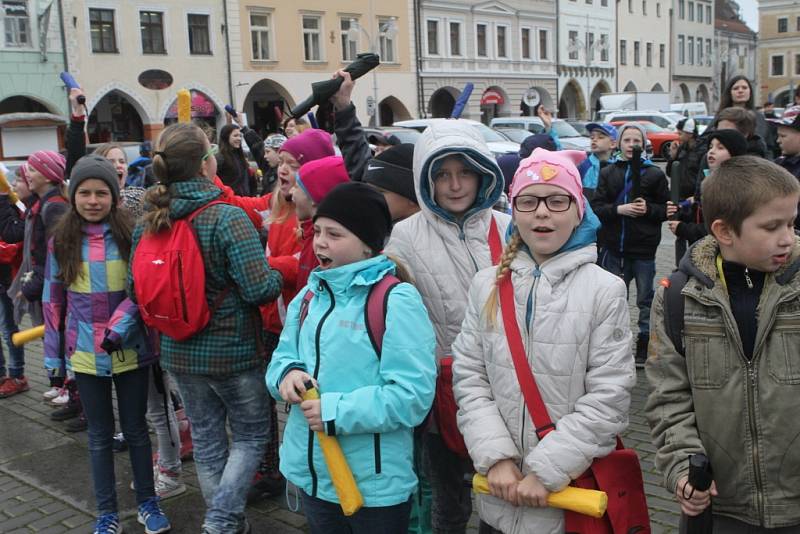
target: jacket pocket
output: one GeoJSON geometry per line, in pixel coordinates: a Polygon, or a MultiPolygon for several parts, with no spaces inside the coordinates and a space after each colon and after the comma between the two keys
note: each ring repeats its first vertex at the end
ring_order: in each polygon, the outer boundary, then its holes
{"type": "Polygon", "coordinates": [[[783,318],[779,316],[770,335],[777,337],[775,349],[767,351],[767,362],[769,375],[776,383],[787,385],[795,385],[800,384],[800,317],[783,318]]]}
{"type": "Polygon", "coordinates": [[[724,330],[720,327],[712,326],[686,324],[684,333],[688,374],[691,385],[698,389],[715,389],[720,388],[728,381],[731,370],[731,347],[724,330]]]}

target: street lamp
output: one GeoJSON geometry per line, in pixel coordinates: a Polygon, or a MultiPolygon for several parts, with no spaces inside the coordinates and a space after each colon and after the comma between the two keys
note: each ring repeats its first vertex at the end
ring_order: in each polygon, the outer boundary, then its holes
{"type": "MultiPolygon", "coordinates": [[[[595,52],[600,52],[601,54],[609,49],[609,44],[606,39],[605,35],[601,35],[599,40],[594,40],[590,43],[584,42],[578,37],[569,40],[567,49],[569,53],[579,53],[580,50],[584,50],[587,85],[587,118],[591,120],[591,90],[590,85],[591,83],[589,70],[590,66],[590,60],[594,55],[595,52]]],[[[589,20],[587,15],[586,33],[588,36],[589,24],[589,20]]]]}
{"type": "MultiPolygon", "coordinates": [[[[347,35],[348,41],[358,42],[359,31],[364,33],[367,38],[372,53],[378,53],[378,44],[372,37],[367,30],[360,25],[357,19],[351,17],[347,35]]],[[[367,106],[367,111],[371,118],[371,125],[375,125],[380,126],[380,121],[379,114],[377,110],[378,100],[378,87],[376,70],[372,70],[373,84],[373,88],[372,105],[368,99],[367,106]]],[[[396,17],[391,17],[388,21],[379,26],[379,33],[377,38],[384,36],[390,40],[394,40],[398,31],[396,17]]]]}

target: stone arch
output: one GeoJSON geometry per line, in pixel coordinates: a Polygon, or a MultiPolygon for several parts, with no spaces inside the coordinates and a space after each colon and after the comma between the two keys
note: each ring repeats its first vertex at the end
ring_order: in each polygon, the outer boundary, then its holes
{"type": "Polygon", "coordinates": [[[485,89],[481,96],[480,105],[482,122],[489,124],[492,118],[510,115],[510,102],[507,92],[502,88],[493,84],[485,89]]]}
{"type": "Polygon", "coordinates": [[[679,89],[681,93],[681,102],[690,102],[691,100],[691,94],[688,87],[684,82],[679,85],[679,89]]]}
{"type": "Polygon", "coordinates": [[[99,89],[91,99],[87,99],[86,106],[87,110],[91,114],[97,104],[111,92],[115,92],[122,95],[132,106],[137,112],[143,123],[148,124],[152,123],[155,115],[140,94],[136,91],[119,82],[115,81],[107,84],[99,89]]]}
{"type": "Polygon", "coordinates": [[[142,102],[138,102],[128,94],[118,89],[112,89],[99,98],[87,103],[87,107],[90,111],[87,123],[87,130],[90,142],[95,143],[114,141],[143,141],[145,137],[145,125],[150,124],[149,120],[150,116],[143,109],[142,102]]]}
{"type": "Polygon", "coordinates": [[[705,84],[700,84],[696,91],[696,97],[695,101],[700,102],[704,102],[707,108],[710,108],[710,97],[709,92],[705,84]]]}
{"type": "Polygon", "coordinates": [[[7,97],[0,102],[0,114],[18,113],[23,112],[46,113],[61,115],[61,112],[57,107],[43,99],[34,95],[24,94],[18,94],[7,97]]]}
{"type": "Polygon", "coordinates": [[[593,118],[596,112],[602,109],[599,98],[600,99],[601,94],[612,93],[609,83],[603,79],[597,82],[593,90],[592,90],[589,102],[590,114],[589,119],[593,118]]]}
{"type": "Polygon", "coordinates": [[[456,88],[449,86],[445,86],[437,89],[431,96],[428,105],[428,113],[431,118],[449,118],[452,112],[456,100],[460,93],[456,88]]]}
{"type": "MultiPolygon", "coordinates": [[[[225,103],[218,97],[214,91],[205,85],[200,83],[191,82],[182,86],[181,88],[185,88],[190,91],[196,91],[203,94],[214,104],[218,111],[223,110],[225,103]]],[[[177,96],[171,100],[167,101],[163,103],[159,111],[158,116],[163,123],[166,118],[166,115],[172,105],[176,101],[177,96]]]]}
{"type": "Polygon", "coordinates": [[[381,100],[378,107],[379,119],[379,124],[385,126],[391,125],[396,121],[413,119],[407,108],[399,99],[394,96],[389,96],[381,100]]]}
{"type": "Polygon", "coordinates": [[[637,90],[636,86],[632,80],[625,85],[623,92],[633,92],[637,91],[637,90]]]}
{"type": "Polygon", "coordinates": [[[652,88],[651,91],[656,92],[663,92],[664,90],[660,83],[656,83],[652,88]]]}
{"type": "Polygon", "coordinates": [[[258,132],[274,132],[278,131],[287,115],[290,108],[294,106],[295,102],[288,90],[279,83],[269,78],[263,78],[250,87],[242,105],[242,110],[247,114],[248,120],[258,132]]]}
{"type": "Polygon", "coordinates": [[[558,113],[559,117],[567,118],[584,116],[586,114],[585,97],[579,83],[572,78],[563,88],[559,102],[559,108],[558,113]]]}

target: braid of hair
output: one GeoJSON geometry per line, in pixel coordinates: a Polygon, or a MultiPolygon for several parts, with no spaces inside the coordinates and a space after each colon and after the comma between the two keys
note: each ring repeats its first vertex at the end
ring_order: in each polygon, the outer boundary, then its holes
{"type": "Polygon", "coordinates": [[[484,316],[488,323],[492,328],[496,328],[496,318],[499,301],[499,285],[504,278],[510,274],[510,267],[518,252],[523,241],[517,229],[515,228],[503,252],[500,262],[497,267],[495,282],[489,294],[483,309],[484,316]]]}

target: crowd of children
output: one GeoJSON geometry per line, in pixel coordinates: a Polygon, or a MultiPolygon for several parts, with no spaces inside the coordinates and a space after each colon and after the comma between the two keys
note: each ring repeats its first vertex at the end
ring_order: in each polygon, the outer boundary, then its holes
{"type": "MultiPolygon", "coordinates": [[[[590,123],[591,152],[562,151],[553,132],[530,137],[518,153],[496,160],[477,130],[456,120],[433,123],[414,144],[387,145],[373,155],[350,98],[354,84],[348,73],[332,101],[338,156],[330,133],[293,121],[264,141],[234,113],[215,141],[194,123],[169,125],[131,166],[120,145],[106,144],[85,156],[84,111],[73,88],[67,155],[42,150],[31,155],[16,178],[17,206],[0,192],[0,316],[9,358],[0,353],[0,399],[28,391],[23,350],[9,342],[24,314],[45,327],[43,363],[52,382],[45,396],[77,430],[88,429],[90,465],[97,510],[95,534],[121,533],[112,451],[122,442],[129,452],[139,520],[148,534],[171,530],[159,501],[183,493],[181,458],[191,448],[205,507],[202,533],[250,533],[244,506],[266,494],[281,495],[287,482],[295,487],[312,534],[464,534],[473,511],[473,488],[464,480],[475,472],[487,478],[488,493],[476,497],[481,533],[529,534],[576,532],[575,514],[548,506],[549,497],[569,485],[604,489],[597,462],[623,450],[618,437],[626,428],[637,367],[644,367],[652,388],[646,408],[664,484],[680,503],[685,523],[711,508],[715,533],[795,533],[800,526],[800,453],[796,452],[792,402],[800,392],[800,242],[795,234],[800,193],[800,106],[772,122],[782,154],[774,163],[766,159],[769,127],[748,108],[750,83],[737,78],[728,88],[729,101],[703,136],[689,117],[681,122],[665,173],[646,156],[647,135],[641,124],[590,123]],[[348,511],[325,445],[331,437],[337,441],[362,500],[360,509],[348,511]],[[655,258],[665,224],[676,236],[676,272],[655,291],[655,258]],[[689,481],[689,459],[702,453],[711,462],[714,483],[705,491],[689,481]],[[630,282],[637,284],[638,332],[631,333],[628,300],[630,282]],[[279,444],[277,407],[286,403],[289,416],[279,444]],[[246,143],[260,172],[252,171],[241,144],[246,143]],[[155,429],[158,453],[153,456],[147,422],[155,429]],[[125,440],[115,439],[117,419],[125,440]]],[[[649,532],[649,526],[615,510],[635,507],[634,496],[612,491],[608,513],[585,532],[649,532]]],[[[550,111],[540,105],[536,113],[549,121],[550,111]]]]}

